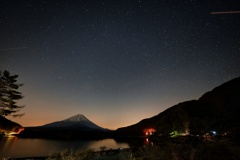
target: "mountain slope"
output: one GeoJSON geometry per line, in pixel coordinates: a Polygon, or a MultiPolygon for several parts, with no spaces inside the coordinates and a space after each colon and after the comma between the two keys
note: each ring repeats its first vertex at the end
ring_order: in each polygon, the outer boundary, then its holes
{"type": "Polygon", "coordinates": [[[221,132],[226,131],[239,130],[240,122],[240,116],[237,115],[240,113],[240,78],[236,78],[217,87],[201,96],[198,100],[194,100],[180,103],[167,109],[159,114],[151,118],[145,119],[134,125],[117,129],[115,132],[118,135],[128,135],[132,136],[144,134],[144,129],[149,128],[154,128],[160,133],[169,135],[169,133],[175,130],[183,132],[189,129],[191,133],[203,133],[207,131],[213,130],[217,130],[221,132]]]}
{"type": "Polygon", "coordinates": [[[107,130],[95,124],[89,120],[83,115],[79,114],[76,115],[71,117],[64,120],[51,123],[41,126],[41,128],[61,128],[75,130],[105,130],[107,130]]]}

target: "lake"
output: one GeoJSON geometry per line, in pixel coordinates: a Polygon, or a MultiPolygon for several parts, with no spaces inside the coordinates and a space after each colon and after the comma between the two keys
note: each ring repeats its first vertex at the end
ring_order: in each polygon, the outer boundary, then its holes
{"type": "Polygon", "coordinates": [[[17,158],[24,157],[43,156],[47,156],[53,153],[64,151],[68,149],[75,150],[79,150],[94,149],[95,151],[99,151],[99,147],[104,146],[108,149],[113,148],[111,149],[122,148],[128,148],[129,144],[125,142],[117,142],[113,139],[93,140],[62,140],[40,139],[30,139],[14,137],[8,137],[0,139],[0,158],[7,157],[17,158]]]}

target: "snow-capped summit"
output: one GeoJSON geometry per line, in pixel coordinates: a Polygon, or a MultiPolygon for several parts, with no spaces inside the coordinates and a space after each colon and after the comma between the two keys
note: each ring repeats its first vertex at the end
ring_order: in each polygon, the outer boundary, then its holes
{"type": "Polygon", "coordinates": [[[67,121],[70,122],[74,122],[85,121],[89,121],[85,116],[81,114],[77,114],[77,115],[71,117],[64,120],[62,121],[66,121],[65,122],[67,121]]]}
{"type": "Polygon", "coordinates": [[[82,114],[78,114],[76,115],[71,117],[64,120],[51,123],[47,124],[41,127],[48,128],[53,128],[70,129],[79,130],[77,129],[84,130],[107,130],[95,124],[88,119],[83,115],[82,114]]]}

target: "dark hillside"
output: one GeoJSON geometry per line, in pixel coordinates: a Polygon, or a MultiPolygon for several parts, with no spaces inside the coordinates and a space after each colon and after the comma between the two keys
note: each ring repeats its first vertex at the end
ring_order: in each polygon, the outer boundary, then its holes
{"type": "Polygon", "coordinates": [[[147,128],[155,128],[158,133],[163,134],[169,135],[173,131],[183,132],[190,131],[191,133],[198,134],[204,133],[213,130],[218,130],[219,132],[230,131],[238,130],[240,125],[240,116],[238,115],[240,112],[240,78],[236,78],[217,87],[210,91],[206,93],[198,100],[194,100],[180,103],[176,105],[171,107],[157,115],[151,118],[145,119],[134,125],[117,129],[115,132],[118,135],[139,136],[144,135],[143,131],[147,128]]]}

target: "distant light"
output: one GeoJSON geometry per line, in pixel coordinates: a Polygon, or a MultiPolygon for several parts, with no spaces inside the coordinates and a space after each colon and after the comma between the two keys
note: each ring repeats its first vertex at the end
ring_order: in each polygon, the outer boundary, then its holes
{"type": "Polygon", "coordinates": [[[149,129],[145,129],[144,132],[146,136],[151,135],[155,134],[153,133],[156,132],[156,130],[152,128],[147,128],[149,129]]]}
{"type": "Polygon", "coordinates": [[[5,133],[5,137],[14,137],[15,132],[11,132],[9,133],[5,133]]]}
{"type": "Polygon", "coordinates": [[[212,134],[215,135],[217,134],[216,131],[212,131],[212,134]]]}

